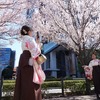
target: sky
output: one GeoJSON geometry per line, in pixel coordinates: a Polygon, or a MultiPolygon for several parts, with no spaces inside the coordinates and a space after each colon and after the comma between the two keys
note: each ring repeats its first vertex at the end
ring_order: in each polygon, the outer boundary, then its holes
{"type": "Polygon", "coordinates": [[[7,47],[12,49],[12,50],[16,51],[15,58],[15,63],[14,67],[17,67],[18,66],[20,54],[22,53],[21,44],[21,42],[17,41],[15,41],[12,45],[8,45],[7,47]]]}

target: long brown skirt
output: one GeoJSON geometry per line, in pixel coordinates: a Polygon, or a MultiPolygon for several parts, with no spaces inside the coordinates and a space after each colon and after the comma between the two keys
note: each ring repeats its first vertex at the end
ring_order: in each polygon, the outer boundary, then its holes
{"type": "Polygon", "coordinates": [[[17,75],[17,77],[15,87],[14,97],[13,100],[42,100],[41,93],[41,86],[32,82],[33,78],[33,74],[34,70],[33,72],[33,67],[28,64],[29,60],[29,59],[31,56],[30,52],[25,50],[25,52],[24,50],[20,57],[18,70],[17,75]]]}
{"type": "Polygon", "coordinates": [[[95,89],[95,93],[98,94],[100,94],[100,65],[96,66],[93,66],[93,81],[95,89]]]}

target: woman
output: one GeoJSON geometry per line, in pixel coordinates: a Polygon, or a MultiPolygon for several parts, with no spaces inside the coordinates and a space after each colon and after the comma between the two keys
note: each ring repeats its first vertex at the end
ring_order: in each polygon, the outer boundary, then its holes
{"type": "Polygon", "coordinates": [[[26,26],[23,26],[21,30],[22,40],[22,47],[23,53],[21,54],[19,62],[18,71],[16,82],[14,95],[14,99],[12,100],[42,100],[41,93],[41,85],[37,84],[33,82],[33,77],[34,73],[33,64],[29,64],[30,60],[31,59],[31,60],[35,61],[38,56],[39,56],[41,52],[39,47],[32,36],[32,32],[31,28],[25,25],[26,26]],[[30,58],[32,57],[32,59],[30,58]]]}
{"type": "Polygon", "coordinates": [[[98,100],[100,100],[99,93],[100,95],[100,60],[96,58],[96,53],[95,51],[92,55],[92,59],[94,60],[90,61],[89,66],[92,70],[93,84],[94,82],[95,92],[98,100]]]}

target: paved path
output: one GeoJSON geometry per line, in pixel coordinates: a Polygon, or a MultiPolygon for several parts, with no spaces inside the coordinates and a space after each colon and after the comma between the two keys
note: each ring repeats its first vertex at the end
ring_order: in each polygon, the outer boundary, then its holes
{"type": "Polygon", "coordinates": [[[42,99],[45,100],[97,100],[95,95],[86,95],[84,96],[78,96],[66,97],[54,98],[46,99],[42,99]]]}

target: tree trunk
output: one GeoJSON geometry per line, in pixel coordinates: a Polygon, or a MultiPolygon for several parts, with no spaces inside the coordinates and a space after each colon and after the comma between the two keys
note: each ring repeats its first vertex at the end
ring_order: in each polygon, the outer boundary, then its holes
{"type": "MultiPolygon", "coordinates": [[[[86,55],[87,55],[86,52],[85,46],[83,44],[83,49],[81,49],[80,45],[79,48],[79,59],[81,64],[84,65],[88,65],[88,61],[89,62],[86,55]]],[[[86,85],[86,94],[89,95],[90,93],[90,82],[85,76],[86,85]]],[[[84,74],[85,75],[85,71],[84,74]]]]}

